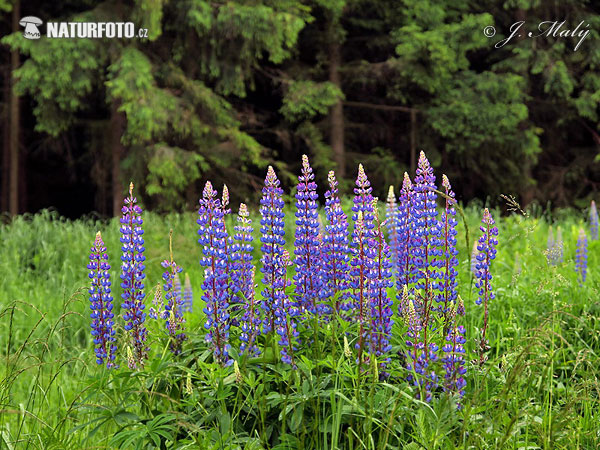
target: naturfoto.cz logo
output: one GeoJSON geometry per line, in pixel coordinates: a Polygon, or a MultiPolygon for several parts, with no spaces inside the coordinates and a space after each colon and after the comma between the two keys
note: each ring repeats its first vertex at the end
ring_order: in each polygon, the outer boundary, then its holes
{"type": "MultiPolygon", "coordinates": [[[[122,38],[130,39],[135,37],[142,38],[148,38],[148,30],[145,28],[140,28],[136,30],[135,24],[131,22],[48,22],[46,25],[46,37],[49,38],[122,38]]],[[[21,19],[19,24],[24,27],[23,37],[30,39],[40,39],[41,35],[39,28],[44,22],[35,16],[28,16],[21,19]]]]}

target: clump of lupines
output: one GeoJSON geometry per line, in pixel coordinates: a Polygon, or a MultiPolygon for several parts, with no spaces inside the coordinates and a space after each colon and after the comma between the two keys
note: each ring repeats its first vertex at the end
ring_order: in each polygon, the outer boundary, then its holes
{"type": "Polygon", "coordinates": [[[246,304],[245,311],[242,317],[240,326],[241,330],[240,337],[240,355],[247,351],[250,356],[257,356],[260,354],[260,350],[256,344],[258,336],[262,333],[260,330],[262,321],[260,315],[260,307],[258,303],[255,299],[255,286],[254,284],[255,270],[252,266],[250,276],[250,287],[247,291],[245,300],[246,304]]]}
{"type": "Polygon", "coordinates": [[[296,211],[295,250],[294,250],[296,270],[294,277],[295,290],[298,305],[302,314],[307,312],[312,315],[321,315],[327,312],[326,305],[318,303],[322,290],[322,282],[321,265],[319,259],[319,227],[316,185],[313,172],[306,155],[302,155],[302,170],[297,188],[296,199],[296,211]]]}
{"type": "Polygon", "coordinates": [[[144,362],[148,357],[148,348],[146,344],[147,330],[144,324],[146,317],[144,301],[144,275],[145,264],[143,230],[142,208],[137,204],[137,198],[133,196],[133,183],[130,183],[129,195],[125,200],[120,221],[121,225],[120,229],[121,235],[120,241],[122,245],[121,284],[123,291],[121,296],[123,300],[122,307],[124,311],[123,318],[125,322],[125,329],[129,335],[129,344],[132,349],[131,356],[128,360],[129,367],[133,369],[144,366],[144,362]]]}
{"type": "Polygon", "coordinates": [[[181,291],[177,292],[174,286],[174,282],[177,274],[182,272],[182,268],[176,264],[173,258],[172,245],[172,229],[169,237],[170,259],[161,262],[161,266],[166,269],[162,276],[163,280],[164,299],[166,300],[162,317],[166,321],[165,325],[170,338],[170,349],[173,354],[177,355],[181,353],[182,344],[187,338],[184,331],[184,326],[185,320],[181,312],[181,291]]]}
{"type": "Polygon", "coordinates": [[[226,212],[211,183],[207,181],[203,191],[203,196],[200,200],[198,224],[199,243],[202,247],[203,255],[200,259],[200,265],[206,268],[204,280],[202,287],[203,293],[202,298],[206,305],[204,309],[207,319],[204,326],[207,331],[206,339],[212,346],[215,360],[224,365],[230,365],[233,361],[229,356],[229,302],[229,276],[228,272],[229,260],[227,252],[228,235],[225,227],[224,218],[226,212]]]}
{"type": "Polygon", "coordinates": [[[481,365],[486,361],[485,353],[488,348],[487,342],[485,338],[488,322],[488,303],[495,298],[492,288],[491,282],[492,278],[491,271],[491,261],[495,259],[496,253],[498,230],[491,214],[486,207],[483,214],[482,225],[480,228],[482,234],[478,241],[478,248],[479,254],[477,257],[477,281],[475,286],[479,289],[479,295],[476,301],[478,305],[484,304],[484,320],[481,337],[479,352],[480,357],[479,364],[481,365]]]}
{"type": "Polygon", "coordinates": [[[587,237],[585,231],[581,228],[578,235],[576,250],[575,269],[578,274],[578,279],[580,286],[586,280],[587,270],[587,237]]]}
{"type": "Polygon", "coordinates": [[[280,302],[284,287],[283,275],[287,269],[282,265],[283,249],[285,244],[284,217],[284,211],[283,190],[273,168],[269,165],[262,193],[262,198],[260,202],[261,226],[261,236],[262,266],[261,271],[265,287],[262,292],[263,299],[262,308],[264,313],[263,332],[267,334],[275,329],[275,307],[280,302]]]}
{"type": "Polygon", "coordinates": [[[117,338],[115,338],[113,305],[112,301],[110,276],[109,272],[110,268],[107,251],[100,232],[98,232],[93,245],[90,251],[90,261],[87,266],[89,270],[89,277],[91,281],[91,286],[89,290],[90,298],[90,307],[91,311],[90,318],[92,319],[91,330],[98,365],[105,364],[108,369],[115,367],[114,361],[117,348],[115,344],[117,338]]]}
{"type": "MultiPolygon", "coordinates": [[[[387,289],[393,286],[392,277],[392,264],[390,256],[390,247],[384,239],[383,231],[383,227],[378,218],[377,209],[377,198],[374,201],[375,221],[374,238],[375,257],[373,266],[370,272],[369,283],[371,310],[370,339],[370,353],[374,355],[381,363],[381,367],[384,368],[390,360],[386,355],[391,349],[390,341],[393,322],[392,317],[392,309],[393,301],[387,296],[387,289]]],[[[387,375],[384,371],[381,375],[385,377],[387,375]]]]}
{"type": "Polygon", "coordinates": [[[350,306],[345,302],[347,290],[349,286],[349,256],[350,252],[348,238],[349,234],[347,217],[341,207],[338,191],[338,184],[334,172],[330,171],[328,175],[329,189],[325,194],[325,211],[327,222],[323,239],[322,263],[323,263],[324,291],[326,298],[336,298],[336,311],[348,310],[350,306]]]}
{"type": "Polygon", "coordinates": [[[597,208],[594,200],[592,200],[591,203],[590,211],[589,215],[590,231],[591,240],[598,240],[598,234],[599,220],[597,208]]]}

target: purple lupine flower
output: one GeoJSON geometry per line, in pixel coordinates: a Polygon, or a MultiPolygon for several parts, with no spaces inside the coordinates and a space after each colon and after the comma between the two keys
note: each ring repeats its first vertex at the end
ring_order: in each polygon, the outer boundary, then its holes
{"type": "Polygon", "coordinates": [[[260,355],[260,350],[257,345],[257,339],[261,332],[260,330],[262,321],[260,315],[260,308],[259,304],[255,299],[255,287],[254,283],[255,275],[255,268],[251,265],[250,272],[250,276],[249,285],[246,289],[245,306],[245,311],[242,317],[240,326],[241,330],[240,337],[241,342],[240,347],[240,355],[247,351],[248,355],[252,356],[256,356],[260,355]]]}
{"type": "Polygon", "coordinates": [[[491,261],[495,259],[496,253],[498,230],[492,217],[487,207],[483,214],[482,225],[480,228],[482,235],[478,241],[478,248],[479,254],[477,257],[477,281],[475,285],[479,290],[479,296],[475,303],[479,305],[484,302],[484,321],[480,346],[480,358],[479,362],[481,366],[485,361],[485,353],[488,347],[485,337],[488,323],[488,303],[495,298],[492,288],[491,282],[492,278],[491,271],[491,261]]]}
{"type": "Polygon", "coordinates": [[[125,200],[120,221],[121,225],[120,229],[121,235],[120,241],[122,244],[121,285],[123,292],[121,296],[123,301],[122,306],[124,311],[123,318],[125,322],[125,329],[129,335],[129,344],[132,349],[129,364],[130,369],[143,368],[144,362],[148,357],[148,348],[146,344],[147,330],[144,324],[146,317],[144,299],[144,275],[145,264],[143,230],[142,208],[137,205],[137,198],[133,196],[133,183],[130,183],[129,195],[125,200]]]}
{"type": "MultiPolygon", "coordinates": [[[[466,341],[464,336],[465,332],[464,326],[456,324],[455,316],[451,319],[454,323],[446,337],[446,344],[442,347],[443,357],[440,359],[443,363],[444,375],[444,383],[443,388],[445,392],[457,394],[459,399],[463,397],[465,393],[466,382],[464,377],[467,371],[465,367],[465,352],[464,345],[466,341]]],[[[462,407],[459,402],[458,407],[462,407]]]]}
{"type": "Polygon", "coordinates": [[[296,329],[296,324],[294,318],[298,316],[299,312],[295,302],[291,302],[284,290],[293,283],[287,279],[287,267],[292,265],[288,250],[283,250],[281,258],[277,257],[276,265],[280,271],[274,284],[276,286],[275,295],[274,309],[273,313],[275,317],[274,321],[275,329],[280,338],[278,343],[281,347],[280,353],[282,362],[289,364],[295,369],[296,367],[294,353],[298,349],[293,345],[299,335],[296,329]]]}
{"type": "Polygon", "coordinates": [[[587,237],[585,231],[581,228],[578,235],[576,251],[576,260],[575,269],[578,274],[579,285],[582,285],[584,281],[585,283],[587,271],[587,237]]]}
{"type": "Polygon", "coordinates": [[[389,188],[386,206],[386,226],[392,258],[392,263],[395,271],[397,273],[400,262],[399,220],[399,206],[397,203],[394,191],[394,187],[390,186],[389,188]]]}
{"type": "Polygon", "coordinates": [[[457,272],[456,268],[459,263],[457,258],[458,252],[456,248],[456,237],[457,233],[456,228],[457,222],[456,217],[456,211],[453,205],[456,204],[455,195],[445,173],[442,177],[442,185],[445,190],[445,208],[443,213],[441,222],[442,232],[442,264],[443,262],[442,275],[439,288],[441,293],[438,298],[438,302],[443,302],[443,309],[446,326],[448,323],[448,313],[451,307],[455,304],[457,297],[457,272]]]}
{"type": "Polygon", "coordinates": [[[87,266],[89,273],[88,275],[91,281],[91,286],[89,290],[90,298],[91,320],[91,332],[95,349],[96,360],[99,365],[105,364],[108,369],[115,367],[114,361],[117,348],[114,343],[116,342],[113,317],[114,318],[111,288],[107,250],[101,236],[101,232],[98,232],[93,245],[90,251],[90,261],[87,266]]]}
{"type": "MultiPolygon", "coordinates": [[[[374,201],[375,221],[376,219],[374,241],[376,254],[374,260],[374,265],[370,273],[371,274],[369,283],[370,287],[371,318],[370,331],[370,353],[376,356],[377,360],[381,362],[380,367],[384,369],[391,358],[385,356],[391,349],[390,341],[391,337],[391,329],[393,324],[392,315],[392,310],[393,300],[387,296],[387,289],[393,286],[392,277],[392,264],[390,255],[391,251],[390,247],[384,239],[383,230],[383,226],[379,221],[377,211],[376,198],[374,201]]],[[[381,372],[382,377],[388,376],[385,372],[381,372]]]]}
{"type": "MultiPolygon", "coordinates": [[[[399,241],[398,258],[399,262],[398,266],[397,281],[398,298],[400,299],[403,288],[405,286],[409,287],[414,280],[414,267],[412,247],[419,242],[413,232],[413,228],[412,205],[414,201],[414,190],[409,175],[405,172],[401,191],[399,199],[397,219],[398,219],[398,237],[399,241]]],[[[403,315],[403,302],[399,303],[399,314],[403,315]]]]}
{"type": "Polygon", "coordinates": [[[435,178],[433,171],[424,153],[421,151],[416,173],[411,215],[413,219],[411,230],[414,236],[411,240],[411,250],[414,269],[415,288],[424,290],[422,294],[418,296],[419,303],[415,305],[422,321],[422,340],[416,344],[415,349],[423,352],[417,357],[416,365],[417,373],[423,375],[425,379],[419,382],[425,386],[425,391],[430,392],[437,384],[437,376],[430,365],[437,360],[438,345],[431,341],[430,328],[434,326],[432,312],[441,308],[435,308],[433,304],[434,300],[440,300],[439,296],[435,294],[435,290],[440,291],[440,283],[435,281],[443,277],[439,269],[443,266],[442,252],[440,248],[443,244],[441,238],[440,222],[436,219],[437,213],[436,209],[435,178]]]}
{"type": "Polygon", "coordinates": [[[337,182],[334,172],[330,171],[328,175],[329,189],[325,194],[325,211],[327,222],[323,239],[323,250],[322,254],[325,298],[336,298],[336,311],[348,310],[349,306],[344,301],[347,297],[347,290],[349,286],[349,268],[350,252],[348,240],[349,233],[347,217],[341,208],[337,182]]]}
{"type": "Polygon", "coordinates": [[[321,315],[327,312],[327,305],[318,303],[322,290],[321,263],[319,259],[319,243],[318,238],[319,232],[318,211],[316,185],[313,172],[306,155],[302,155],[302,173],[299,178],[296,196],[296,209],[295,251],[294,249],[296,272],[294,276],[295,292],[297,296],[297,301],[301,314],[321,315]]]}
{"type": "Polygon", "coordinates": [[[211,344],[215,361],[226,366],[232,364],[233,360],[229,356],[229,328],[230,324],[229,315],[229,290],[230,278],[228,273],[229,261],[227,244],[229,237],[225,227],[224,218],[227,211],[221,201],[216,198],[217,194],[210,181],[207,181],[200,201],[199,216],[197,220],[199,237],[198,242],[202,247],[203,255],[200,259],[200,265],[206,268],[202,288],[203,292],[202,299],[205,303],[204,311],[206,315],[205,329],[207,330],[206,341],[211,344]]]}
{"type": "Polygon", "coordinates": [[[234,244],[231,249],[232,251],[232,261],[234,264],[234,270],[238,273],[237,277],[239,285],[239,291],[246,303],[254,292],[254,281],[252,273],[253,269],[252,258],[252,254],[253,248],[252,243],[253,239],[252,235],[253,229],[252,224],[247,207],[244,203],[241,203],[239,209],[237,220],[237,224],[234,228],[234,244]]]}
{"type": "Polygon", "coordinates": [[[263,325],[263,332],[267,334],[275,329],[275,310],[278,292],[284,283],[282,277],[285,269],[282,265],[283,248],[285,244],[283,191],[280,187],[280,183],[273,168],[269,166],[262,193],[262,198],[260,202],[261,226],[261,236],[262,266],[261,271],[265,287],[262,292],[263,299],[262,306],[265,315],[263,325]]]}
{"type": "Polygon", "coordinates": [[[590,211],[589,215],[590,231],[591,240],[598,240],[598,234],[599,220],[597,208],[594,200],[592,200],[591,203],[590,211]]]}
{"type": "Polygon", "coordinates": [[[186,312],[193,313],[193,292],[190,279],[188,274],[186,273],[184,282],[183,291],[183,301],[182,312],[186,312]]]}
{"type": "Polygon", "coordinates": [[[372,240],[368,238],[369,235],[364,223],[362,211],[358,211],[352,236],[353,237],[351,250],[352,256],[350,274],[350,286],[352,290],[353,307],[357,314],[355,318],[359,324],[359,337],[355,347],[358,351],[358,364],[363,364],[363,353],[365,342],[368,337],[369,315],[368,311],[369,305],[369,287],[370,271],[372,270],[374,254],[373,244],[372,240]]]}

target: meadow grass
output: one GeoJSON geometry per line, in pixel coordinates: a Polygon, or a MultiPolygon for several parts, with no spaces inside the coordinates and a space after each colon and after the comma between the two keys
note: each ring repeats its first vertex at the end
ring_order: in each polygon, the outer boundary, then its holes
{"type": "MultiPolygon", "coordinates": [[[[87,264],[90,247],[97,230],[101,230],[110,258],[116,314],[120,308],[119,271],[120,267],[119,221],[90,218],[70,222],[49,212],[19,217],[0,227],[0,421],[0,448],[174,448],[381,449],[388,448],[593,449],[600,444],[600,304],[597,269],[600,246],[597,240],[589,243],[588,280],[580,287],[574,268],[575,243],[579,226],[586,226],[575,211],[559,212],[554,217],[536,210],[523,214],[518,212],[503,218],[496,212],[500,244],[492,268],[495,299],[490,305],[490,358],[482,368],[468,362],[466,395],[459,410],[443,396],[429,404],[417,400],[397,369],[386,383],[357,376],[354,362],[343,354],[343,324],[337,324],[303,355],[297,372],[283,366],[268,348],[262,361],[240,360],[242,383],[231,368],[219,368],[210,362],[210,352],[204,340],[203,315],[200,299],[202,275],[194,214],[144,215],[147,267],[147,303],[151,303],[154,286],[161,281],[161,261],[168,257],[168,229],[173,229],[175,261],[189,274],[194,292],[194,312],[186,316],[189,339],[179,360],[166,351],[161,324],[151,323],[152,350],[147,368],[138,373],[127,371],[122,344],[117,359],[122,368],[110,372],[96,365],[90,337],[87,264]],[[555,267],[547,265],[545,252],[549,221],[563,229],[564,262],[555,267]]],[[[459,219],[459,292],[466,306],[467,356],[474,359],[475,339],[482,322],[482,308],[475,305],[477,294],[471,274],[469,258],[473,240],[479,236],[480,208],[470,207],[466,211],[470,245],[459,219]]],[[[393,354],[404,348],[402,320],[395,316],[393,354]]],[[[293,212],[286,211],[286,239],[291,242],[293,212]]],[[[260,256],[255,233],[254,263],[260,256]]]]}

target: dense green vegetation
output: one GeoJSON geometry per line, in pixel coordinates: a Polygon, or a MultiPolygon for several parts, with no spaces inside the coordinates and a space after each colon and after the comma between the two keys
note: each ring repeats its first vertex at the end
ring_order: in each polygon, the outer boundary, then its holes
{"type": "MultiPolygon", "coordinates": [[[[220,368],[209,362],[211,353],[204,342],[203,317],[199,300],[201,276],[194,214],[146,215],[147,287],[160,282],[160,261],[168,256],[168,229],[174,229],[174,257],[190,276],[195,294],[194,312],[186,317],[189,339],[180,358],[169,355],[160,323],[151,325],[152,351],[149,365],[137,374],[127,370],[122,353],[117,358],[122,367],[110,372],[95,363],[89,332],[86,258],[96,230],[101,230],[109,249],[113,283],[118,279],[118,221],[101,221],[92,217],[68,222],[51,213],[18,217],[10,224],[0,226],[0,322],[4,331],[0,336],[0,446],[11,448],[85,448],[92,447],[153,448],[276,449],[491,448],[593,449],[600,443],[598,409],[600,405],[600,319],[597,269],[599,250],[598,241],[589,242],[588,280],[580,287],[574,269],[575,242],[579,226],[585,226],[580,214],[569,210],[555,214],[533,209],[525,215],[517,213],[498,220],[500,243],[492,269],[497,297],[490,305],[490,360],[480,369],[468,362],[466,397],[459,412],[444,396],[428,405],[414,399],[410,386],[402,378],[394,356],[390,378],[385,382],[356,377],[355,362],[344,356],[343,335],[324,328],[318,345],[307,348],[295,372],[266,352],[264,368],[255,361],[240,362],[241,381],[232,367],[220,368]],[[549,221],[563,230],[565,263],[548,267],[545,254],[549,221]]],[[[476,293],[469,268],[469,254],[461,221],[459,228],[459,292],[466,304],[467,358],[473,359],[474,339],[481,324],[482,308],[474,304],[476,293]]],[[[474,205],[466,210],[471,242],[478,233],[481,209],[474,205]]],[[[393,354],[405,347],[403,321],[395,316],[393,354]]]]}
{"type": "Polygon", "coordinates": [[[5,134],[15,138],[4,143],[2,209],[8,210],[9,190],[13,214],[53,206],[72,218],[92,210],[115,216],[129,179],[136,179],[146,204],[156,210],[179,211],[193,207],[205,178],[220,182],[238,180],[231,193],[235,201],[253,198],[267,163],[275,164],[285,186],[292,186],[301,153],[308,154],[317,169],[335,169],[339,179],[348,181],[350,168],[362,161],[375,185],[399,184],[403,170],[415,167],[417,150],[426,149],[435,168],[442,167],[458,188],[458,195],[468,200],[506,192],[518,194],[525,205],[535,199],[566,208],[581,200],[582,207],[597,190],[600,87],[599,13],[591,1],[577,0],[416,1],[357,0],[113,1],[50,2],[1,1],[0,11],[20,7],[20,15],[35,15],[46,21],[130,21],[149,32],[147,39],[24,39],[17,21],[11,29],[10,12],[4,12],[0,24],[4,56],[13,56],[10,68],[20,104],[10,94],[10,76],[3,76],[5,89],[0,92],[5,134]],[[494,45],[509,36],[511,25],[524,20],[524,30],[538,32],[540,22],[566,20],[557,33],[531,38],[515,38],[498,49],[494,45]],[[577,26],[590,32],[574,51],[582,36],[559,37],[558,32],[573,31],[577,26]],[[78,202],[67,202],[61,194],[77,187],[78,202]],[[488,39],[482,30],[494,25],[498,34],[488,39]],[[20,160],[20,169],[9,171],[20,160]]]}

